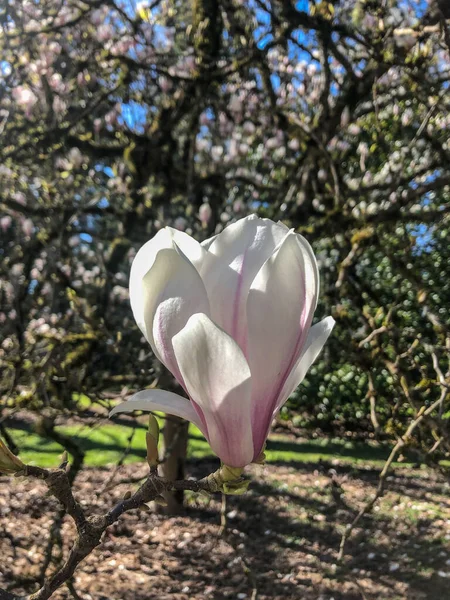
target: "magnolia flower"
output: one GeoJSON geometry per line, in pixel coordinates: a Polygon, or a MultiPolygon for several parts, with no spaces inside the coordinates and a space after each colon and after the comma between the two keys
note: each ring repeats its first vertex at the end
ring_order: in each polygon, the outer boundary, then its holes
{"type": "Polygon", "coordinates": [[[138,392],[130,400],[115,407],[111,414],[136,410],[161,411],[181,417],[197,425],[223,463],[232,467],[242,467],[258,459],[263,449],[273,418],[303,379],[325,343],[335,322],[329,317],[311,327],[319,290],[319,274],[313,251],[306,240],[282,224],[251,215],[229,226],[220,234],[200,244],[186,234],[168,227],[161,230],[139,250],[132,265],[130,279],[130,300],[136,322],[158,358],[172,373],[185,391],[189,399],[167,391],[151,389],[138,392]]]}

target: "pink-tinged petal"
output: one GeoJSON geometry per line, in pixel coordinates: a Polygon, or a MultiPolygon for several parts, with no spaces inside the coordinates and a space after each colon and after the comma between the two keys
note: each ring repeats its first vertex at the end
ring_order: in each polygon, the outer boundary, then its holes
{"type": "Polygon", "coordinates": [[[150,343],[152,339],[157,355],[183,386],[183,382],[174,353],[172,341],[175,335],[184,328],[190,317],[197,312],[209,314],[209,305],[207,295],[202,280],[193,266],[176,250],[161,250],[158,255],[153,267],[144,278],[143,289],[146,298],[145,313],[145,321],[150,343]]]}
{"type": "Polygon", "coordinates": [[[267,219],[261,219],[253,215],[229,226],[212,240],[210,244],[205,244],[208,253],[200,268],[200,273],[205,284],[210,302],[213,320],[232,337],[236,340],[245,354],[247,343],[246,305],[249,288],[259,270],[290,230],[282,224],[277,224],[267,219]]]}
{"type": "Polygon", "coordinates": [[[173,240],[182,253],[195,267],[198,271],[207,254],[207,249],[203,248],[202,245],[189,235],[181,231],[171,228],[165,228],[169,230],[173,240]]]}
{"type": "Polygon", "coordinates": [[[109,417],[119,413],[129,413],[136,410],[149,411],[159,411],[176,416],[180,417],[195,424],[201,430],[203,430],[203,426],[197,413],[189,400],[171,392],[155,389],[149,389],[138,392],[126,401],[119,404],[111,410],[109,417]]]}
{"type": "Polygon", "coordinates": [[[317,307],[317,304],[319,299],[320,289],[320,277],[319,270],[316,258],[313,250],[311,246],[307,240],[300,234],[296,234],[298,241],[302,251],[308,258],[304,259],[308,261],[308,268],[312,269],[313,273],[311,277],[311,281],[307,280],[307,283],[312,286],[312,281],[316,282],[315,283],[315,302],[313,310],[314,312],[317,307]]]}
{"type": "Polygon", "coordinates": [[[139,268],[133,269],[130,279],[130,299],[135,318],[145,333],[146,337],[159,360],[168,368],[183,386],[183,382],[174,355],[172,341],[173,336],[183,328],[192,314],[199,312],[209,313],[209,303],[204,285],[196,269],[172,241],[172,248],[164,248],[159,250],[150,269],[143,277],[139,278],[142,272],[139,268]]]}
{"type": "Polygon", "coordinates": [[[316,261],[308,243],[301,236],[289,232],[281,245],[267,261],[258,273],[250,288],[247,304],[248,332],[248,361],[252,376],[252,424],[254,433],[255,453],[262,448],[268,431],[277,400],[305,344],[316,304],[318,285],[316,261]]]}
{"type": "Polygon", "coordinates": [[[144,315],[145,314],[144,307],[146,303],[146,299],[143,293],[143,279],[153,266],[159,251],[165,249],[174,249],[174,241],[181,252],[194,265],[201,263],[207,252],[192,238],[183,232],[167,227],[158,232],[154,237],[142,246],[136,255],[131,268],[129,287],[130,295],[130,301],[135,319],[144,336],[149,341],[144,315]]]}
{"type": "Polygon", "coordinates": [[[277,413],[297,387],[298,387],[305,377],[309,369],[320,353],[333,329],[335,321],[330,315],[310,328],[306,342],[300,357],[291,372],[278,399],[273,416],[277,413]]]}
{"type": "Polygon", "coordinates": [[[225,464],[235,467],[242,467],[252,462],[254,453],[251,424],[251,386],[250,371],[246,360],[241,350],[234,340],[218,327],[204,314],[196,314],[190,318],[185,328],[174,337],[173,344],[177,361],[189,395],[201,409],[206,422],[209,442],[213,450],[225,464]]]}

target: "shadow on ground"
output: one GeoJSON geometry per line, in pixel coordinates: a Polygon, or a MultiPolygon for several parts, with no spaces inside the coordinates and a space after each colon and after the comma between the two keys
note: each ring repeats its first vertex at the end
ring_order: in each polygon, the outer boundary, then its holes
{"type": "MultiPolygon", "coordinates": [[[[317,463],[301,462],[251,467],[251,491],[245,496],[228,498],[225,510],[227,526],[220,535],[221,500],[187,493],[185,515],[167,518],[155,512],[128,514],[108,531],[101,545],[82,565],[74,582],[79,598],[99,600],[194,600],[252,598],[256,589],[258,600],[380,600],[436,600],[446,597],[450,572],[450,506],[447,483],[438,476],[421,470],[400,469],[390,478],[388,490],[373,513],[365,517],[347,546],[343,565],[337,565],[337,554],[342,533],[357,511],[375,490],[378,474],[376,469],[338,464],[334,461],[317,463]],[[332,466],[342,494],[332,493],[329,470],[332,466]]],[[[0,586],[18,592],[34,592],[47,541],[47,534],[57,509],[55,500],[43,497],[43,485],[0,478],[0,541],[3,560],[0,572],[0,586]]],[[[116,485],[109,493],[97,494],[106,480],[111,476],[111,468],[84,469],[76,484],[76,494],[96,513],[103,512],[120,499],[130,486],[128,480],[146,472],[141,464],[121,466],[116,476],[116,485]]],[[[190,475],[200,477],[218,467],[215,460],[202,460],[189,463],[190,475]]],[[[65,520],[62,531],[65,553],[74,534],[70,521],[65,520]]],[[[69,598],[67,590],[63,589],[53,596],[57,599],[69,598]]],[[[59,561],[55,551],[54,564],[59,561]]]]}

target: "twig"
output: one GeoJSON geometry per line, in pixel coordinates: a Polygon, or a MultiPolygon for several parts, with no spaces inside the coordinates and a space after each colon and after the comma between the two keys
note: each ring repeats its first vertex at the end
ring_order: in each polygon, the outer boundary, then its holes
{"type": "Polygon", "coordinates": [[[75,523],[79,534],[86,527],[87,521],[85,514],[81,506],[75,498],[72,491],[68,475],[65,470],[61,469],[50,470],[35,466],[26,465],[25,472],[19,474],[43,480],[52,494],[59,500],[64,507],[67,513],[71,516],[75,523]]]}
{"type": "Polygon", "coordinates": [[[53,559],[53,550],[57,542],[60,547],[62,546],[61,529],[62,524],[65,513],[64,507],[61,507],[58,511],[53,520],[48,536],[47,544],[46,544],[44,552],[44,560],[40,568],[40,573],[36,581],[42,586],[45,581],[47,571],[53,559]]]}
{"type": "Polygon", "coordinates": [[[338,277],[335,283],[335,286],[338,290],[342,285],[346,275],[347,269],[352,265],[354,260],[358,254],[361,250],[359,241],[355,241],[352,245],[351,249],[348,254],[341,263],[339,267],[338,277]]]}
{"type": "Polygon", "coordinates": [[[227,498],[225,494],[222,494],[221,506],[220,519],[220,528],[218,534],[220,536],[222,536],[227,527],[227,517],[226,513],[227,507],[227,498]]]}
{"type": "Polygon", "coordinates": [[[141,484],[146,477],[147,477],[147,473],[141,476],[129,477],[125,477],[109,484],[104,490],[103,488],[103,493],[109,492],[116,487],[120,485],[130,485],[141,484]]]}
{"type": "Polygon", "coordinates": [[[337,560],[342,561],[344,554],[346,543],[354,529],[364,515],[371,511],[378,499],[383,495],[386,482],[386,478],[390,468],[398,453],[409,441],[414,431],[421,421],[440,406],[445,398],[447,392],[444,388],[440,397],[426,409],[422,408],[417,416],[411,423],[403,436],[399,438],[396,444],[392,450],[384,466],[379,478],[377,489],[373,497],[363,506],[350,524],[346,528],[342,536],[337,560]]]}
{"type": "Polygon", "coordinates": [[[131,450],[131,445],[136,432],[136,428],[133,428],[127,440],[127,445],[110,475],[106,480],[100,489],[97,493],[97,497],[106,491],[112,489],[113,485],[112,485],[120,467],[122,466],[126,458],[131,450]]]}
{"type": "MultiPolygon", "coordinates": [[[[46,579],[39,590],[27,597],[27,600],[48,600],[57,589],[66,583],[73,595],[73,590],[69,586],[78,565],[100,544],[102,536],[106,529],[115,522],[126,512],[134,509],[146,507],[147,503],[159,497],[164,491],[183,490],[217,492],[219,483],[213,474],[199,481],[190,481],[186,480],[171,482],[161,478],[157,475],[156,468],[151,469],[145,481],[134,494],[127,493],[125,497],[104,515],[87,516],[84,510],[73,494],[67,469],[59,468],[52,470],[26,465],[22,470],[18,471],[17,475],[40,479],[44,481],[52,495],[57,498],[64,508],[65,512],[70,515],[76,525],[77,536],[65,562],[52,576],[46,579]]],[[[18,596],[10,595],[0,590],[0,600],[18,599],[18,596]]]]}
{"type": "Polygon", "coordinates": [[[66,582],[66,585],[74,600],[82,600],[81,596],[78,593],[75,588],[74,582],[73,578],[66,582]]]}
{"type": "Polygon", "coordinates": [[[226,495],[222,493],[221,514],[221,525],[218,532],[218,536],[222,537],[227,544],[234,550],[242,566],[243,571],[252,587],[252,594],[250,600],[258,600],[258,591],[256,578],[237,545],[234,540],[232,532],[227,529],[227,519],[226,514],[227,504],[226,495]]]}
{"type": "Polygon", "coordinates": [[[380,431],[380,427],[377,416],[376,411],[376,394],[372,376],[370,372],[368,372],[368,389],[367,396],[369,397],[370,407],[370,418],[374,429],[375,435],[378,435],[380,431]]]}
{"type": "Polygon", "coordinates": [[[358,347],[360,348],[364,347],[364,345],[368,343],[378,335],[387,331],[387,329],[386,325],[384,325],[374,330],[365,338],[358,343],[358,347]]]}

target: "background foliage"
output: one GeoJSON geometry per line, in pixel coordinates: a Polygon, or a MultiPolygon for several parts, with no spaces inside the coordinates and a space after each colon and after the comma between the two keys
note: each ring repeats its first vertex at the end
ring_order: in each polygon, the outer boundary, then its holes
{"type": "Polygon", "coordinates": [[[130,265],[137,248],[166,224],[185,231],[202,240],[220,231],[227,223],[252,213],[283,221],[311,240],[320,261],[322,288],[318,317],[332,313],[338,324],[323,354],[280,417],[280,426],[344,435],[396,438],[421,410],[443,396],[439,406],[414,433],[414,446],[427,461],[440,461],[450,452],[448,403],[450,302],[449,236],[450,156],[450,78],[448,10],[445,2],[346,0],[327,2],[279,0],[217,0],[130,2],[83,0],[32,2],[7,0],[0,9],[0,280],[0,395],[4,415],[25,407],[41,415],[40,428],[52,433],[56,415],[69,416],[85,408],[80,397],[103,403],[151,384],[170,385],[133,322],[126,290],[130,265]]]}

